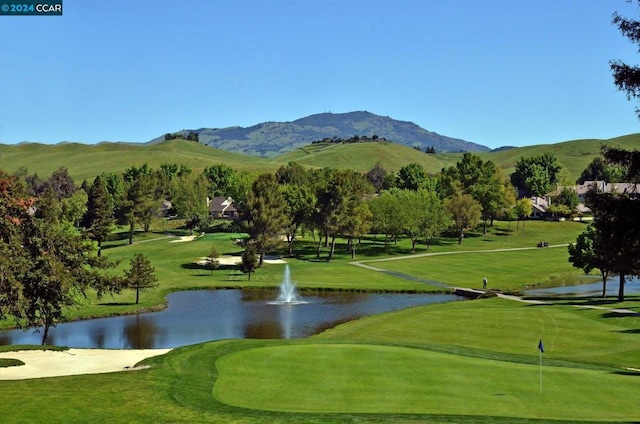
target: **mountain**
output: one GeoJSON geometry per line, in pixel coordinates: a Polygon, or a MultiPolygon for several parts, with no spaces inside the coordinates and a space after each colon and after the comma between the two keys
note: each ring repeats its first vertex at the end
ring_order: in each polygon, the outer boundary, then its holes
{"type": "MultiPolygon", "coordinates": [[[[318,140],[335,138],[348,139],[355,135],[370,137],[376,135],[389,141],[413,147],[419,147],[423,150],[429,146],[440,152],[455,152],[470,151],[481,152],[490,151],[488,147],[463,140],[448,137],[426,130],[411,122],[401,121],[364,111],[337,114],[329,113],[316,114],[288,122],[265,122],[247,128],[241,127],[215,128],[201,128],[197,130],[184,130],[173,133],[185,137],[191,132],[197,133],[199,142],[218,149],[266,157],[272,157],[289,152],[318,140]]],[[[164,140],[164,135],[149,142],[154,143],[164,140]]]]}

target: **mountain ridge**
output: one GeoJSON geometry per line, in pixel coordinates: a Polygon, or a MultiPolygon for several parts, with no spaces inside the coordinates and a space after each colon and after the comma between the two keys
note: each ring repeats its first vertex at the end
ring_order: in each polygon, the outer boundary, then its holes
{"type": "MultiPolygon", "coordinates": [[[[410,121],[402,121],[365,111],[338,113],[326,112],[312,115],[285,122],[269,121],[246,127],[234,126],[222,128],[204,128],[178,131],[169,134],[187,138],[189,133],[197,133],[199,143],[224,150],[265,157],[274,157],[322,139],[340,138],[347,139],[355,135],[368,137],[377,136],[398,144],[424,149],[432,147],[439,152],[482,152],[492,150],[488,147],[461,139],[449,137],[427,130],[410,121]]],[[[153,144],[165,140],[165,135],[154,139],[149,142],[153,144]]]]}

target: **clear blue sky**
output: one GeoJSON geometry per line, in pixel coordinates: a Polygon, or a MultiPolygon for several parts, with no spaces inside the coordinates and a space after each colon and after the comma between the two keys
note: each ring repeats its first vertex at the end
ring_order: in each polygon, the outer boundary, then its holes
{"type": "Polygon", "coordinates": [[[315,113],[364,110],[421,125],[425,129],[489,146],[545,144],[583,138],[609,138],[640,131],[640,122],[633,111],[636,105],[615,89],[609,68],[611,58],[639,64],[638,50],[610,23],[614,10],[628,17],[639,17],[640,8],[623,0],[321,0],[184,0],[112,0],[106,1],[64,0],[64,16],[0,16],[0,143],[35,141],[44,143],[117,141],[144,142],[167,132],[205,127],[249,126],[266,121],[289,121],[315,113]]]}

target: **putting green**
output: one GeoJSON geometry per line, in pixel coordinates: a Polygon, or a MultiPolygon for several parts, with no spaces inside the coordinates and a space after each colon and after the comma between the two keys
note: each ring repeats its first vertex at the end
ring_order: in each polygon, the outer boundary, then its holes
{"type": "Polygon", "coordinates": [[[356,344],[306,344],[300,345],[259,347],[240,351],[222,357],[215,362],[220,374],[212,392],[217,399],[229,405],[260,410],[291,412],[350,413],[395,413],[474,415],[560,419],[616,420],[629,418],[629,412],[637,408],[637,395],[640,391],[640,376],[630,375],[603,370],[543,366],[543,394],[540,396],[540,371],[539,366],[454,355],[404,347],[356,344]]]}

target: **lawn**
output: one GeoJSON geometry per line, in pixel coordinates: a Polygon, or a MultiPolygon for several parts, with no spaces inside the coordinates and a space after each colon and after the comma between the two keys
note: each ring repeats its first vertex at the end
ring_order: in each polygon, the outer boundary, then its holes
{"type": "MultiPolygon", "coordinates": [[[[552,305],[531,305],[504,299],[494,298],[417,307],[349,322],[305,340],[223,340],[178,348],[164,356],[148,359],[151,368],[143,371],[0,382],[2,422],[78,422],[345,423],[412,422],[505,423],[609,421],[640,421],[636,406],[640,383],[640,323],[637,316],[574,307],[564,300],[552,305]],[[539,339],[544,340],[542,395],[540,394],[539,339]]],[[[428,250],[422,245],[415,254],[436,253],[432,256],[410,256],[410,241],[401,238],[386,251],[379,241],[363,240],[355,260],[402,274],[464,286],[478,286],[486,274],[491,287],[514,291],[554,275],[580,273],[568,266],[566,247],[493,252],[487,250],[531,247],[543,239],[551,244],[565,244],[585,228],[581,223],[526,222],[525,235],[511,231],[515,223],[498,223],[486,234],[472,233],[459,245],[450,239],[440,239],[428,250]]],[[[141,305],[132,305],[132,291],[72,310],[71,316],[106,315],[162,305],[167,292],[194,288],[268,286],[276,287],[282,278],[284,265],[265,265],[248,280],[246,275],[233,268],[222,268],[211,273],[195,264],[215,247],[221,255],[240,254],[240,249],[231,242],[238,234],[208,234],[191,242],[175,243],[161,234],[140,236],[131,247],[118,241],[104,251],[111,259],[122,259],[121,269],[136,252],[145,253],[155,266],[160,286],[141,295],[141,305]]],[[[367,290],[433,290],[430,286],[378,271],[357,267],[342,246],[333,262],[315,256],[312,239],[302,239],[289,263],[293,280],[303,288],[367,290]]],[[[638,308],[638,299],[632,297],[623,306],[638,308]]],[[[577,302],[602,305],[600,300],[581,299],[577,302]]]]}
{"type": "Polygon", "coordinates": [[[426,306],[375,316],[343,325],[312,338],[300,340],[226,340],[183,347],[147,361],[153,367],[143,371],[53,378],[0,383],[3,400],[0,407],[4,422],[226,422],[277,423],[356,422],[360,423],[391,422],[526,423],[532,420],[605,421],[637,421],[640,417],[636,407],[640,381],[638,372],[626,369],[640,367],[640,341],[636,335],[640,324],[635,317],[611,317],[602,311],[584,310],[566,306],[533,306],[496,298],[426,306]],[[537,344],[540,337],[544,340],[542,396],[537,344]]]}

